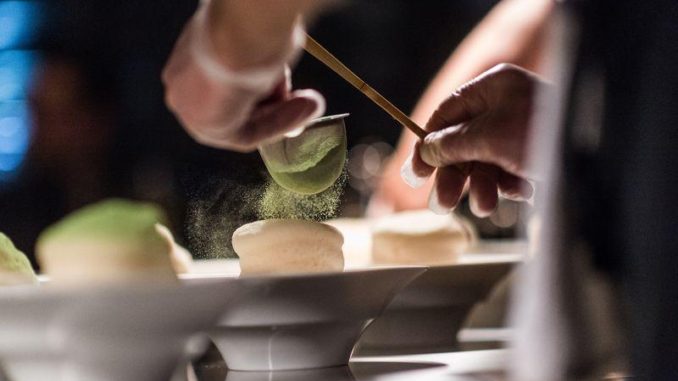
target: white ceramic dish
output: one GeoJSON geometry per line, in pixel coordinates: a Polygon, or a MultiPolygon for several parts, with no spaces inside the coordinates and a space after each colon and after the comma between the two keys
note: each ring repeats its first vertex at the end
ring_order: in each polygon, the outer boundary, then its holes
{"type": "Polygon", "coordinates": [[[457,349],[457,333],[474,305],[484,299],[499,280],[506,275],[517,262],[518,257],[508,255],[504,258],[495,256],[493,261],[491,256],[485,256],[478,263],[473,263],[473,259],[464,259],[467,263],[429,268],[427,272],[413,281],[399,293],[383,313],[363,334],[356,348],[356,353],[362,355],[389,355],[422,353],[445,352],[457,349]]]}
{"type": "Polygon", "coordinates": [[[53,323],[66,306],[62,300],[36,286],[0,287],[0,362],[5,373],[12,376],[12,380],[18,381],[29,380],[47,380],[58,374],[64,360],[59,331],[54,329],[53,323]]]}
{"type": "MultiPolygon", "coordinates": [[[[509,272],[511,267],[523,259],[528,250],[527,242],[519,240],[482,240],[477,242],[458,258],[458,263],[444,266],[431,267],[428,271],[405,288],[378,319],[363,334],[356,348],[356,353],[362,355],[397,355],[411,353],[443,352],[458,349],[456,335],[474,305],[483,300],[497,283],[509,272]]],[[[374,220],[359,218],[343,218],[326,222],[341,231],[345,239],[343,248],[346,259],[346,266],[352,268],[368,268],[372,266],[371,253],[372,242],[371,233],[374,220]]]]}
{"type": "MultiPolygon", "coordinates": [[[[356,342],[367,325],[380,314],[400,289],[426,270],[422,267],[399,267],[349,271],[337,273],[246,277],[237,278],[233,286],[240,295],[248,295],[230,304],[217,327],[211,331],[210,336],[220,351],[229,369],[247,371],[291,370],[319,368],[346,365],[356,342]]],[[[184,277],[188,283],[200,281],[200,277],[184,277]]]]}
{"type": "Polygon", "coordinates": [[[226,306],[234,302],[240,295],[231,291],[230,280],[224,279],[217,282],[196,282],[188,285],[179,283],[169,285],[141,284],[83,289],[41,287],[1,289],[0,295],[0,359],[7,374],[14,381],[48,380],[53,381],[126,381],[132,380],[157,381],[168,380],[185,351],[186,342],[196,333],[206,331],[216,323],[226,306]]]}

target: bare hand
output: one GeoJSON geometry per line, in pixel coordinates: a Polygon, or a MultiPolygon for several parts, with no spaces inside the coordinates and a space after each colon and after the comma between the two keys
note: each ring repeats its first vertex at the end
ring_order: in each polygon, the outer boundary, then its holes
{"type": "MultiPolygon", "coordinates": [[[[276,54],[271,53],[272,48],[240,49],[237,39],[241,35],[228,28],[236,28],[232,20],[220,21],[218,17],[209,18],[210,12],[218,12],[219,8],[202,5],[185,28],[163,72],[167,104],[183,125],[186,130],[196,141],[209,146],[240,151],[249,151],[289,131],[304,125],[308,121],[323,114],[325,107],[324,98],[315,90],[302,90],[292,91],[286,64],[293,61],[301,46],[303,32],[298,25],[294,26],[295,12],[287,14],[287,27],[280,27],[277,36],[281,36],[287,43],[280,42],[274,46],[276,54]],[[261,53],[261,60],[256,60],[256,53],[261,53]]],[[[234,5],[246,5],[250,3],[228,2],[234,5]]],[[[248,40],[248,44],[259,46],[248,40]]]]}
{"type": "Polygon", "coordinates": [[[426,125],[427,131],[431,131],[422,142],[417,142],[412,156],[403,167],[402,174],[405,181],[415,188],[435,172],[435,183],[429,199],[429,207],[437,213],[447,213],[456,207],[466,188],[469,188],[471,209],[477,216],[484,217],[490,215],[496,207],[499,194],[510,199],[522,200],[530,198],[534,190],[526,180],[529,176],[524,162],[534,99],[537,88],[542,82],[533,74],[519,67],[507,64],[500,64],[482,74],[456,91],[438,107],[426,125]]]}

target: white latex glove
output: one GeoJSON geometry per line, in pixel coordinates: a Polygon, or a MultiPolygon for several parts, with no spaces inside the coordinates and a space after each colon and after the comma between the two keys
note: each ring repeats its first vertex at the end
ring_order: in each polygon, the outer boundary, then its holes
{"type": "Polygon", "coordinates": [[[325,99],[315,90],[292,90],[287,65],[295,60],[303,43],[304,35],[302,27],[297,23],[286,52],[265,65],[246,69],[233,70],[227,67],[216,53],[208,33],[208,2],[203,2],[183,31],[163,72],[163,80],[166,92],[166,102],[192,137],[201,144],[239,151],[251,151],[257,147],[305,124],[311,119],[321,116],[325,110],[325,99]]]}

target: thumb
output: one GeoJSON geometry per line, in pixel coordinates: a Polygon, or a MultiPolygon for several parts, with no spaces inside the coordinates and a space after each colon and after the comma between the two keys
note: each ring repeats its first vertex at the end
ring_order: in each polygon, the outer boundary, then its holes
{"type": "Polygon", "coordinates": [[[323,96],[318,91],[311,89],[304,89],[292,91],[289,95],[287,100],[299,99],[303,99],[310,109],[313,109],[314,111],[308,115],[308,120],[314,119],[320,117],[325,113],[326,107],[326,102],[323,96]]]}
{"type": "Polygon", "coordinates": [[[428,131],[437,131],[455,125],[466,122],[476,117],[485,112],[487,108],[486,93],[485,89],[486,83],[481,76],[463,85],[457,89],[439,105],[426,124],[425,129],[428,131]]]}
{"type": "Polygon", "coordinates": [[[475,133],[473,128],[469,128],[469,124],[464,123],[432,132],[426,136],[420,147],[420,155],[423,161],[427,164],[434,167],[442,167],[474,161],[486,161],[486,140],[482,138],[479,134],[475,133]]]}
{"type": "Polygon", "coordinates": [[[325,110],[325,100],[319,93],[314,90],[298,90],[291,93],[286,100],[272,104],[259,107],[253,112],[249,121],[245,127],[240,130],[239,140],[242,145],[249,148],[259,145],[273,139],[277,139],[284,134],[304,126],[311,120],[323,115],[325,110]]]}

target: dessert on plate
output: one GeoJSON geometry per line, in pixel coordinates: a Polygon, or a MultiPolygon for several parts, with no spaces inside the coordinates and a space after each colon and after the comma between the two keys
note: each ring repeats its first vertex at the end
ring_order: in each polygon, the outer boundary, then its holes
{"type": "Polygon", "coordinates": [[[323,223],[305,220],[283,219],[260,220],[242,226],[233,233],[233,246],[240,259],[241,274],[256,274],[322,272],[339,272],[344,270],[344,260],[342,251],[343,237],[337,229],[323,223]]]}
{"type": "Polygon", "coordinates": [[[459,255],[468,248],[473,239],[473,232],[467,223],[453,214],[443,215],[438,215],[428,210],[418,210],[398,213],[384,217],[375,223],[372,229],[372,261],[377,264],[394,264],[445,265],[455,263],[459,255]]]}
{"type": "Polygon", "coordinates": [[[39,236],[36,248],[37,258],[43,270],[54,282],[67,283],[118,282],[141,280],[159,281],[176,280],[176,275],[170,257],[172,247],[167,238],[158,233],[156,224],[166,222],[166,217],[162,209],[151,203],[131,201],[119,199],[110,199],[90,205],[72,213],[48,228],[39,236]]]}
{"type": "Polygon", "coordinates": [[[13,242],[4,234],[0,232],[0,286],[24,284],[34,284],[38,282],[34,271],[26,255],[14,246],[13,242]]]}

